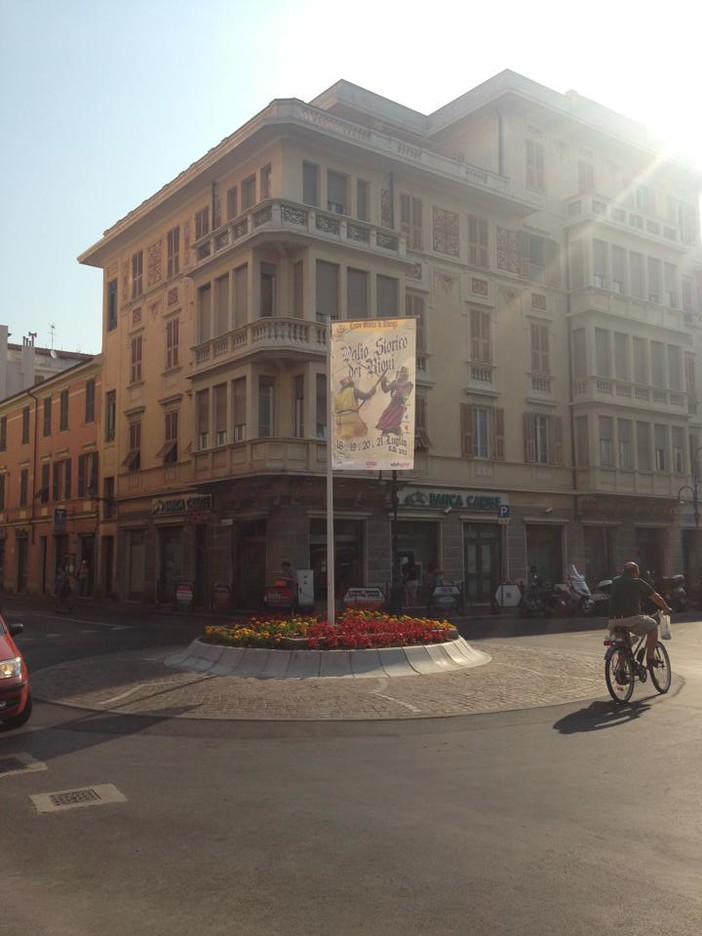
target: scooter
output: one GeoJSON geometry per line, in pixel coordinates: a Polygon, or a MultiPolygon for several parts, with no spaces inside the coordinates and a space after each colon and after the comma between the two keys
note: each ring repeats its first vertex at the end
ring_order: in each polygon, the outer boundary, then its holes
{"type": "Polygon", "coordinates": [[[601,616],[609,614],[609,599],[612,582],[612,578],[607,578],[599,581],[595,589],[591,594],[591,598],[594,604],[593,615],[601,616]]]}
{"type": "Polygon", "coordinates": [[[566,575],[568,586],[568,594],[573,611],[577,614],[581,614],[585,616],[591,616],[595,613],[596,605],[585,577],[571,564],[568,569],[566,575]]]}
{"type": "Polygon", "coordinates": [[[521,617],[537,616],[542,617],[549,617],[556,613],[563,613],[567,603],[567,595],[563,590],[564,586],[559,590],[542,577],[534,567],[529,570],[527,586],[523,588],[522,597],[518,606],[518,612],[521,617]]]}
{"type": "Polygon", "coordinates": [[[663,596],[670,607],[676,612],[684,612],[687,608],[688,602],[685,587],[685,576],[681,573],[670,576],[662,576],[657,590],[663,596]]]}

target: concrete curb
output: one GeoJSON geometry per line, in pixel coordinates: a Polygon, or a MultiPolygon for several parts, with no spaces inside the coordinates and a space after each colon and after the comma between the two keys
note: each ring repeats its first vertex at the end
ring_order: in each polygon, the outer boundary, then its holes
{"type": "Polygon", "coordinates": [[[350,650],[294,650],[230,647],[206,643],[197,638],[183,651],[166,658],[164,662],[172,668],[216,675],[229,675],[262,679],[363,678],[422,676],[449,672],[484,665],[491,661],[491,656],[483,651],[474,649],[463,637],[445,643],[403,647],[350,650]]]}

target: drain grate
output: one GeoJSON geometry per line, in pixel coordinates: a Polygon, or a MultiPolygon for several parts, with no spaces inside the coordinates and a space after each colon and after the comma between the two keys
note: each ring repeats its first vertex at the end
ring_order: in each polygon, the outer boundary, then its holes
{"type": "Polygon", "coordinates": [[[57,794],[50,794],[49,798],[54,806],[59,807],[83,804],[100,800],[99,794],[93,789],[81,789],[57,794]]]}
{"type": "Polygon", "coordinates": [[[113,784],[103,784],[91,787],[59,791],[50,793],[31,795],[30,797],[39,813],[60,812],[74,808],[126,802],[126,798],[113,784]]]}
{"type": "Polygon", "coordinates": [[[29,754],[18,754],[0,758],[0,777],[39,771],[48,769],[44,763],[36,760],[29,754]]]}

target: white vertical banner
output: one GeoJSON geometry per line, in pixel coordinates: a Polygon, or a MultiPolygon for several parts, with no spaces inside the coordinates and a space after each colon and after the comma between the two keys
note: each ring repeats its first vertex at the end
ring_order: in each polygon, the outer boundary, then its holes
{"type": "Polygon", "coordinates": [[[335,322],[331,324],[331,385],[330,414],[333,469],[367,471],[412,469],[414,465],[416,370],[416,320],[411,318],[335,322]]]}

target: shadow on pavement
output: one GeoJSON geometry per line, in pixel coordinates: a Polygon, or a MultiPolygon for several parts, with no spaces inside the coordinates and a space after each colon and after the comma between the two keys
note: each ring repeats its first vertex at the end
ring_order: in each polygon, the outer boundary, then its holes
{"type": "Polygon", "coordinates": [[[650,710],[651,706],[648,701],[635,701],[623,704],[616,703],[612,701],[594,701],[585,708],[572,713],[554,723],[553,727],[562,734],[569,734],[579,732],[594,731],[626,724],[640,717],[650,710]]]}

